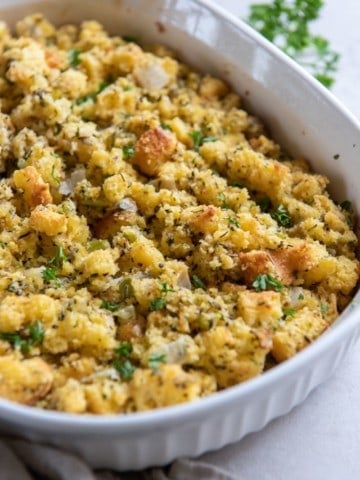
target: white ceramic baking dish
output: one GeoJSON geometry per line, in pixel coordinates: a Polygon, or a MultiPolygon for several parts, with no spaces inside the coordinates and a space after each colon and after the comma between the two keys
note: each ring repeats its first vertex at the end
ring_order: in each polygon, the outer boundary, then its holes
{"type": "MultiPolygon", "coordinates": [[[[359,149],[360,145],[360,128],[358,123],[338,102],[335,98],[295,64],[240,21],[206,0],[25,0],[1,0],[0,5],[1,18],[11,23],[30,13],[41,11],[57,24],[92,19],[100,20],[112,33],[135,34],[145,41],[160,41],[174,48],[182,58],[204,71],[210,71],[227,80],[246,100],[247,106],[264,119],[274,135],[293,153],[300,152],[310,159],[315,169],[329,176],[332,181],[332,191],[339,199],[348,198],[360,209],[360,190],[357,186],[360,175],[359,149]]],[[[194,403],[142,413],[127,415],[95,417],[90,415],[78,416],[34,409],[0,400],[0,429],[5,432],[57,445],[79,453],[94,467],[107,467],[121,470],[142,468],[152,465],[163,465],[178,457],[195,456],[238,440],[248,433],[260,429],[272,419],[287,412],[306,398],[310,391],[330,376],[341,360],[354,345],[360,334],[359,307],[353,302],[329,330],[314,343],[295,357],[257,378],[194,403]]]]}

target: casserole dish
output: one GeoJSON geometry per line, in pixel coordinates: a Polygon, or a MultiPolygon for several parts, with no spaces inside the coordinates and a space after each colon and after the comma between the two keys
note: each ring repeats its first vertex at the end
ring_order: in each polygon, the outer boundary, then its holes
{"type": "MultiPolygon", "coordinates": [[[[57,24],[68,22],[76,23],[85,18],[83,11],[86,5],[86,18],[96,18],[110,30],[139,35],[144,42],[157,40],[179,50],[179,55],[189,63],[200,65],[201,69],[223,77],[243,96],[248,99],[248,106],[272,127],[277,138],[293,152],[300,152],[315,162],[317,170],[325,173],[333,179],[339,195],[348,197],[357,204],[355,188],[352,180],[356,175],[354,164],[358,131],[356,124],[335,101],[295,66],[244,27],[204,2],[122,2],[118,4],[105,1],[99,13],[95,2],[78,2],[74,5],[57,2],[25,3],[17,15],[16,9],[20,2],[7,9],[9,21],[37,10],[41,11],[57,24]],[[341,175],[347,187],[341,191],[336,177],[341,175]],[[338,143],[328,142],[335,130],[339,133],[338,143]],[[325,126],[322,122],[323,117],[328,120],[325,126]]],[[[206,450],[217,448],[261,427],[271,419],[287,411],[302,400],[314,387],[328,376],[357,337],[356,306],[352,304],[330,331],[312,346],[292,360],[257,379],[191,405],[170,408],[144,414],[98,418],[87,416],[79,417],[14,406],[3,401],[0,407],[4,430],[25,433],[28,437],[64,446],[80,453],[95,467],[109,467],[118,469],[141,468],[145,466],[164,464],[179,456],[196,455],[206,450]]]]}

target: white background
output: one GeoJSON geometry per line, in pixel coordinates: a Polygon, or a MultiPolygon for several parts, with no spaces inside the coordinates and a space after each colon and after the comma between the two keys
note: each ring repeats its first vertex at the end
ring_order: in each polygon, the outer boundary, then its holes
{"type": "MultiPolygon", "coordinates": [[[[240,442],[215,453],[205,455],[203,458],[228,470],[245,480],[360,480],[360,344],[351,352],[332,378],[315,390],[303,404],[284,417],[274,421],[260,432],[250,435],[240,442]]],[[[360,119],[360,0],[325,0],[321,18],[314,25],[313,30],[330,40],[333,48],[341,54],[340,66],[332,92],[360,119]]],[[[265,0],[218,0],[217,3],[240,17],[246,16],[249,3],[260,3],[265,0]]]]}

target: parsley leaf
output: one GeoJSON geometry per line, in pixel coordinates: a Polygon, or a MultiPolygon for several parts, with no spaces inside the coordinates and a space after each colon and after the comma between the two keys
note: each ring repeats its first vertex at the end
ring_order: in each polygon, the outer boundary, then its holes
{"type": "Polygon", "coordinates": [[[219,200],[221,203],[221,205],[220,205],[222,209],[231,209],[230,205],[229,205],[223,192],[219,192],[216,196],[217,200],[219,200]]]}
{"type": "Polygon", "coordinates": [[[58,246],[54,257],[50,260],[48,265],[51,267],[60,268],[62,268],[64,262],[68,261],[68,259],[64,252],[64,250],[62,246],[58,246]]]}
{"type": "Polygon", "coordinates": [[[206,287],[204,283],[197,275],[193,275],[191,279],[192,281],[193,286],[196,288],[200,288],[205,289],[206,287]]]}
{"type": "Polygon", "coordinates": [[[74,68],[75,68],[81,63],[81,59],[79,57],[82,52],[80,50],[76,49],[72,49],[68,51],[68,61],[71,67],[74,68]]]}
{"type": "Polygon", "coordinates": [[[253,287],[257,292],[272,289],[278,292],[282,291],[284,287],[282,283],[269,274],[259,274],[256,278],[254,282],[252,284],[253,287]]]}
{"type": "Polygon", "coordinates": [[[101,305],[101,309],[102,308],[106,309],[112,312],[114,312],[120,308],[120,304],[110,303],[109,301],[105,300],[103,300],[101,305]]]}
{"type": "Polygon", "coordinates": [[[277,209],[273,212],[271,213],[271,217],[277,221],[280,225],[284,227],[289,228],[292,226],[292,220],[290,215],[286,208],[282,205],[279,205],[277,209]]]}
{"type": "Polygon", "coordinates": [[[192,138],[193,144],[193,146],[194,150],[198,151],[201,146],[205,143],[214,142],[218,140],[218,138],[213,136],[204,136],[202,132],[199,130],[195,130],[187,134],[192,138]]]}
{"type": "Polygon", "coordinates": [[[161,364],[166,363],[166,356],[165,354],[157,353],[159,354],[154,354],[149,356],[148,360],[148,364],[150,368],[154,371],[157,371],[161,364]]]}
{"type": "Polygon", "coordinates": [[[160,281],[161,287],[160,293],[165,295],[170,292],[173,292],[176,291],[168,286],[167,282],[164,282],[160,281]]]}
{"type": "Polygon", "coordinates": [[[246,21],[269,40],[304,67],[322,83],[329,88],[334,82],[333,74],[337,69],[339,58],[339,54],[331,50],[328,40],[320,36],[312,34],[309,28],[309,24],[319,17],[320,11],[324,4],[324,0],[273,0],[269,3],[258,3],[250,6],[250,13],[246,21]]]}
{"type": "Polygon", "coordinates": [[[135,367],[131,362],[131,361],[127,359],[125,360],[115,360],[113,364],[116,369],[119,373],[121,378],[124,380],[129,380],[132,378],[135,371],[135,367]]]}
{"type": "Polygon", "coordinates": [[[235,226],[237,228],[241,227],[239,222],[236,218],[232,217],[228,217],[228,221],[231,227],[232,225],[235,226]]]}
{"type": "Polygon", "coordinates": [[[135,366],[134,366],[129,358],[132,351],[132,347],[131,343],[127,342],[123,342],[115,349],[115,353],[118,357],[113,363],[113,365],[119,373],[121,378],[124,380],[130,380],[133,375],[135,370],[135,366]]]}
{"type": "Polygon", "coordinates": [[[122,148],[124,159],[124,160],[128,160],[134,155],[135,151],[135,150],[134,146],[128,145],[130,146],[125,146],[122,148]]]}
{"type": "Polygon", "coordinates": [[[166,302],[165,298],[157,297],[151,301],[149,307],[150,311],[154,311],[163,309],[165,307],[166,303],[166,302]]]}
{"type": "Polygon", "coordinates": [[[42,343],[44,338],[44,330],[43,326],[41,322],[37,320],[34,324],[30,325],[28,329],[28,336],[24,337],[18,332],[6,332],[0,333],[0,339],[7,341],[15,348],[20,349],[24,354],[29,353],[31,347],[42,343]]]}
{"type": "Polygon", "coordinates": [[[286,317],[292,317],[294,316],[296,312],[295,309],[291,308],[284,308],[283,311],[283,315],[284,319],[286,317]]]}
{"type": "Polygon", "coordinates": [[[115,353],[120,357],[129,357],[132,351],[132,344],[128,342],[123,342],[119,344],[119,346],[115,349],[115,353]]]}
{"type": "Polygon", "coordinates": [[[91,101],[95,101],[97,95],[107,88],[111,83],[110,81],[102,81],[99,85],[98,89],[95,91],[78,98],[75,102],[76,105],[81,105],[91,100],[91,101]]]}
{"type": "Polygon", "coordinates": [[[54,280],[57,280],[57,273],[54,267],[46,267],[42,272],[42,276],[44,281],[47,283],[49,283],[54,280]]]}
{"type": "Polygon", "coordinates": [[[38,319],[34,324],[29,326],[29,333],[31,344],[32,345],[42,344],[44,337],[44,329],[42,324],[38,319]]]}

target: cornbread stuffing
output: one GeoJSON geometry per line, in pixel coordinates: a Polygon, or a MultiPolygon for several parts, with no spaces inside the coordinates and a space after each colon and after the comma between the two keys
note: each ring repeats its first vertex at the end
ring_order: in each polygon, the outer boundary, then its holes
{"type": "Polygon", "coordinates": [[[191,70],[162,45],[143,49],[132,38],[110,37],[96,20],[56,28],[39,13],[17,22],[15,37],[0,21],[0,395],[7,399],[37,407],[75,413],[113,414],[146,410],[194,400],[261,374],[264,370],[295,355],[327,329],[350,300],[359,275],[351,202],[335,203],[327,193],[328,178],[312,172],[304,158],[292,158],[268,136],[261,122],[243,109],[240,98],[223,81],[191,70]]]}

